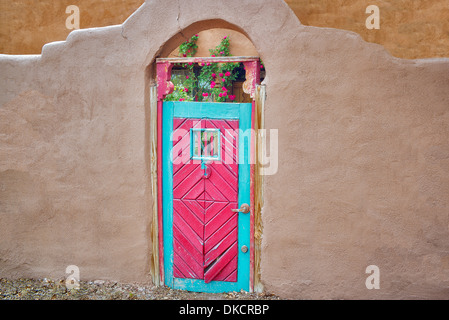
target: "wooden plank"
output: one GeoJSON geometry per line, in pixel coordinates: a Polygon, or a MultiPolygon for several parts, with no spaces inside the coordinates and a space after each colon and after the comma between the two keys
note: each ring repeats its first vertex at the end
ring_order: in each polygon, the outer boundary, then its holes
{"type": "MultiPolygon", "coordinates": [[[[219,214],[215,214],[215,218],[205,225],[204,239],[213,245],[224,237],[230,232],[231,232],[233,228],[237,226],[238,220],[238,214],[231,211],[231,208],[236,205],[231,203],[223,208],[219,214]],[[209,240],[210,237],[214,237],[210,241],[209,240]]],[[[210,248],[209,244],[207,248],[210,248]]]]}
{"type": "Polygon", "coordinates": [[[174,228],[173,230],[174,238],[178,240],[183,246],[194,258],[203,269],[203,263],[202,265],[203,257],[203,252],[198,250],[198,247],[197,247],[190,241],[186,237],[178,228],[174,228]]]}
{"type": "Polygon", "coordinates": [[[183,200],[175,200],[173,205],[175,210],[182,218],[195,232],[199,237],[203,238],[204,234],[204,220],[199,217],[202,215],[204,215],[203,212],[198,212],[198,210],[193,211],[187,206],[183,200]]]}
{"type": "Polygon", "coordinates": [[[205,216],[204,201],[199,200],[189,200],[185,199],[181,202],[190,209],[203,224],[205,223],[205,216]]]}
{"type": "MultiPolygon", "coordinates": [[[[211,177],[205,181],[205,185],[206,189],[211,196],[215,200],[225,200],[220,196],[223,195],[227,201],[237,201],[238,197],[237,193],[235,192],[237,188],[235,185],[234,188],[230,186],[222,176],[216,171],[216,167],[220,166],[209,165],[212,171],[211,177]]],[[[232,180],[231,183],[236,184],[236,178],[233,182],[232,180]]]]}
{"type": "Polygon", "coordinates": [[[238,200],[238,177],[234,174],[238,173],[229,173],[229,170],[225,168],[223,164],[217,164],[213,164],[208,166],[210,170],[211,174],[209,179],[205,181],[206,189],[211,196],[215,200],[222,200],[216,192],[218,189],[220,193],[225,196],[227,201],[234,202],[238,200]]]}
{"type": "Polygon", "coordinates": [[[264,181],[263,170],[260,159],[261,155],[265,153],[265,148],[260,130],[265,128],[264,125],[264,113],[266,94],[266,89],[265,85],[258,85],[256,88],[255,111],[254,127],[256,132],[255,153],[256,160],[255,161],[254,190],[254,216],[252,220],[252,237],[253,241],[252,245],[254,254],[252,258],[253,282],[252,280],[253,286],[255,292],[263,292],[263,285],[261,281],[260,270],[261,253],[262,231],[263,227],[261,214],[263,205],[263,185],[264,181]]]}
{"type": "Polygon", "coordinates": [[[220,272],[214,279],[214,281],[218,281],[235,282],[237,281],[237,262],[238,256],[236,255],[220,272]]]}
{"type": "Polygon", "coordinates": [[[205,249],[204,266],[206,267],[212,263],[216,259],[228,249],[231,245],[237,241],[237,226],[234,226],[229,233],[220,239],[215,239],[214,240],[212,236],[205,244],[205,249]]]}
{"type": "Polygon", "coordinates": [[[205,222],[206,224],[220,212],[230,203],[226,202],[220,202],[213,200],[209,201],[205,201],[205,210],[206,208],[205,215],[205,222]]]}
{"type": "Polygon", "coordinates": [[[162,218],[163,214],[163,191],[162,182],[163,176],[162,171],[163,167],[162,160],[163,156],[162,145],[162,134],[163,130],[162,126],[163,120],[163,101],[158,99],[157,104],[157,180],[157,198],[158,212],[159,246],[160,276],[162,284],[165,282],[164,263],[165,260],[164,255],[163,228],[162,218]]]}
{"type": "Polygon", "coordinates": [[[176,210],[174,210],[173,213],[173,226],[174,224],[173,230],[178,229],[185,237],[189,242],[193,244],[196,249],[200,252],[203,252],[203,237],[198,235],[190,225],[178,214],[176,210]]]}
{"type": "Polygon", "coordinates": [[[163,101],[166,95],[171,94],[174,90],[174,85],[171,81],[171,73],[173,66],[173,64],[166,62],[157,62],[157,76],[156,74],[157,80],[157,85],[158,97],[159,101],[163,101]]]}
{"type": "Polygon", "coordinates": [[[185,118],[202,118],[206,117],[209,119],[239,119],[240,114],[239,104],[233,103],[225,103],[203,102],[186,102],[175,101],[167,103],[174,105],[174,117],[185,118]],[[216,108],[219,103],[220,107],[216,108]]]}
{"type": "Polygon", "coordinates": [[[205,199],[206,200],[212,200],[228,202],[229,201],[227,197],[221,193],[221,191],[216,186],[206,179],[205,180],[205,187],[207,191],[207,193],[205,199]]]}
{"type": "Polygon", "coordinates": [[[173,184],[173,188],[175,188],[190,175],[196,170],[198,170],[200,169],[200,165],[186,164],[184,164],[175,172],[174,173],[175,180],[173,184]]]}
{"type": "Polygon", "coordinates": [[[184,197],[184,199],[189,200],[205,200],[203,199],[204,195],[204,185],[203,181],[199,181],[197,185],[190,190],[184,197]]]}
{"type": "Polygon", "coordinates": [[[159,247],[162,242],[159,236],[162,231],[159,226],[159,214],[161,213],[158,209],[158,154],[157,150],[158,140],[158,132],[157,128],[158,124],[157,117],[157,88],[155,85],[150,87],[150,160],[151,180],[152,200],[153,198],[152,211],[153,211],[151,228],[152,240],[152,279],[155,286],[159,286],[161,282],[161,274],[162,270],[161,265],[160,256],[162,252],[159,247]]]}
{"type": "Polygon", "coordinates": [[[190,256],[188,254],[180,255],[179,252],[183,253],[183,248],[175,238],[174,245],[177,249],[174,253],[174,276],[182,278],[201,279],[203,278],[204,270],[202,266],[198,265],[196,261],[190,256]]]}
{"type": "Polygon", "coordinates": [[[156,61],[158,63],[172,63],[170,64],[179,63],[190,63],[188,62],[197,63],[225,63],[246,62],[259,61],[261,58],[254,56],[223,56],[221,57],[185,57],[163,58],[157,58],[156,61]]]}
{"type": "MultiPolygon", "coordinates": [[[[245,161],[239,160],[239,206],[244,203],[251,204],[250,189],[250,165],[249,161],[245,161]]],[[[250,268],[251,256],[251,251],[245,253],[239,250],[238,257],[238,262],[239,266],[238,273],[238,283],[241,279],[245,279],[247,291],[251,291],[250,275],[252,271],[250,268]]],[[[239,214],[238,232],[239,236],[239,247],[246,245],[249,249],[251,245],[250,224],[251,226],[251,216],[247,214],[239,214]]],[[[252,128],[252,105],[250,104],[240,103],[241,115],[239,121],[239,127],[242,132],[246,132],[252,128]]],[[[246,139],[243,134],[239,134],[239,159],[244,159],[246,151],[244,148],[246,139]]]]}
{"type": "Polygon", "coordinates": [[[190,129],[194,123],[194,119],[179,119],[175,118],[173,124],[174,128],[173,137],[173,147],[172,151],[173,157],[173,169],[175,175],[177,172],[180,168],[180,166],[191,163],[190,156],[190,129]]]}
{"type": "MultiPolygon", "coordinates": [[[[251,162],[250,177],[250,196],[251,200],[250,209],[250,217],[251,215],[250,224],[250,240],[251,238],[250,247],[250,265],[251,270],[254,270],[254,224],[255,202],[255,191],[254,187],[255,181],[255,162],[256,158],[257,158],[255,154],[256,150],[255,145],[255,138],[256,140],[255,134],[251,134],[251,162]]],[[[258,124],[255,123],[256,117],[256,104],[254,100],[252,103],[252,128],[254,133],[257,127],[258,129],[258,124]]],[[[250,275],[251,290],[253,290],[254,285],[254,271],[250,275]]]]}
{"type": "MultiPolygon", "coordinates": [[[[190,175],[180,182],[176,181],[174,176],[174,183],[176,186],[173,191],[173,194],[174,198],[180,199],[182,198],[194,188],[198,183],[202,184],[204,174],[201,169],[198,169],[193,171],[190,175]]],[[[192,199],[191,197],[188,198],[192,199]]],[[[200,168],[200,166],[197,167],[200,168]]],[[[198,192],[200,191],[199,189],[198,192]]],[[[200,194],[199,192],[198,195],[200,194]]]]}
{"type": "Polygon", "coordinates": [[[238,253],[238,247],[237,242],[236,242],[207,270],[205,271],[204,275],[204,279],[205,283],[209,283],[214,280],[214,279],[223,269],[231,260],[233,260],[238,253]]]}
{"type": "MultiPolygon", "coordinates": [[[[219,185],[225,184],[231,188],[234,191],[235,195],[237,190],[238,192],[238,178],[234,172],[229,171],[226,167],[219,163],[215,163],[212,165],[207,166],[211,169],[215,178],[218,174],[222,183],[219,185]]],[[[229,200],[233,201],[236,201],[236,198],[232,199],[229,200]]]]}
{"type": "Polygon", "coordinates": [[[251,61],[243,62],[246,72],[246,79],[242,86],[244,92],[250,95],[250,97],[254,99],[255,97],[255,93],[256,87],[260,82],[260,61],[258,60],[255,60],[251,61]]]}

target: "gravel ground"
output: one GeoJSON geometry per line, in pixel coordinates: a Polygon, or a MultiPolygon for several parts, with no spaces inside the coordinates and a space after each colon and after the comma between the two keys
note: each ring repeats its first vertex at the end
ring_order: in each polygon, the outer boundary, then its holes
{"type": "Polygon", "coordinates": [[[257,293],[237,292],[212,294],[208,293],[196,293],[178,290],[173,290],[167,287],[156,287],[151,285],[123,284],[115,282],[96,281],[92,282],[81,281],[79,289],[68,290],[63,280],[57,280],[41,279],[37,280],[27,279],[9,280],[0,278],[0,300],[279,300],[279,297],[269,293],[257,293]]]}

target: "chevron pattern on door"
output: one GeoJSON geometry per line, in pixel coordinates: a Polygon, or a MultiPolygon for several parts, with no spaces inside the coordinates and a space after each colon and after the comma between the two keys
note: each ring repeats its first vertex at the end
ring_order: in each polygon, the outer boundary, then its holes
{"type": "Polygon", "coordinates": [[[233,282],[237,281],[238,233],[238,214],[231,210],[238,207],[238,120],[215,120],[185,119],[175,118],[173,125],[174,138],[173,147],[173,272],[175,278],[203,279],[206,283],[213,281],[224,281],[233,282]],[[220,137],[221,159],[214,161],[194,160],[190,159],[191,128],[214,129],[219,129],[221,133],[220,137]]]}
{"type": "Polygon", "coordinates": [[[174,118],[173,164],[173,245],[174,249],[173,264],[173,269],[174,277],[180,278],[203,279],[204,275],[203,257],[204,235],[204,223],[205,219],[203,198],[204,190],[203,172],[200,161],[194,161],[185,155],[189,154],[190,138],[190,129],[201,127],[202,123],[200,119],[182,119],[174,118]]]}
{"type": "Polygon", "coordinates": [[[206,120],[205,123],[206,128],[217,128],[222,132],[221,139],[228,139],[221,142],[221,153],[222,157],[221,161],[213,161],[206,164],[210,170],[210,177],[205,180],[205,222],[204,237],[205,241],[204,250],[204,262],[205,270],[204,279],[206,283],[213,281],[229,281],[233,282],[237,281],[237,267],[238,245],[237,241],[238,213],[232,212],[232,209],[238,208],[238,121],[234,120],[206,120]],[[234,134],[225,134],[233,131],[234,134]],[[231,158],[231,162],[226,160],[231,158]]]}

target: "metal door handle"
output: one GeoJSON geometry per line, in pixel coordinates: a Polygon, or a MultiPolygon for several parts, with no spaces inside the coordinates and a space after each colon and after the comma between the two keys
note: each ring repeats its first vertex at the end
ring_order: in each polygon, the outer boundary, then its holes
{"type": "Polygon", "coordinates": [[[247,204],[245,203],[241,205],[240,209],[232,209],[233,212],[248,213],[250,212],[250,206],[247,204]]]}

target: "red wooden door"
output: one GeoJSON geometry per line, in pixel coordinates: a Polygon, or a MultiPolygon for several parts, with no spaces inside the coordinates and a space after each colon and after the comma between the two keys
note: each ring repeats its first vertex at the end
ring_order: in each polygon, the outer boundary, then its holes
{"type": "Polygon", "coordinates": [[[201,279],[208,283],[213,281],[237,282],[238,232],[238,213],[231,211],[238,207],[238,120],[218,120],[184,119],[174,118],[174,137],[180,137],[173,142],[173,274],[175,278],[196,279],[201,279]],[[192,154],[196,155],[197,159],[189,157],[192,154]]]}

